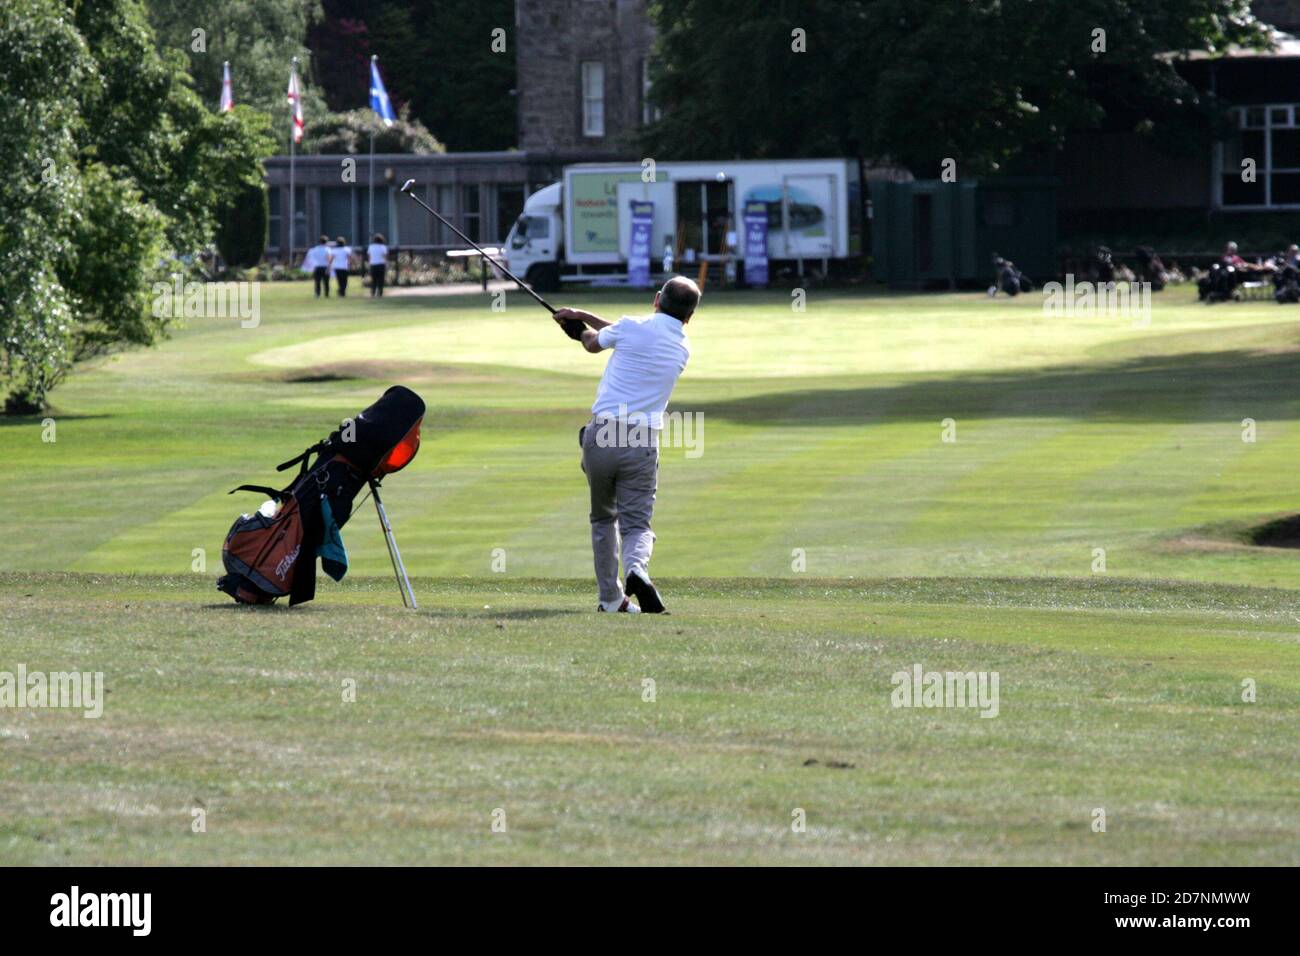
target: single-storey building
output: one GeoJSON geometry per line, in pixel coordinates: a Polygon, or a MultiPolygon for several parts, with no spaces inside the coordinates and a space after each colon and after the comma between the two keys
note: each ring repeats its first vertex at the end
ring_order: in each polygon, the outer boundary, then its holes
{"type": "Polygon", "coordinates": [[[299,155],[292,160],[295,200],[293,204],[294,236],[290,243],[290,156],[275,156],[265,163],[270,216],[266,256],[270,261],[288,262],[291,247],[297,257],[321,235],[343,236],[351,246],[365,245],[373,231],[384,234],[388,244],[408,251],[436,253],[466,245],[409,199],[400,202],[399,188],[408,178],[417,181],[413,191],[478,243],[498,245],[522,210],[527,195],[560,179],[564,165],[608,156],[584,151],[538,150],[500,152],[375,155],[373,165],[374,218],[370,209],[371,163],[369,155],[299,155]]]}
{"type": "Polygon", "coordinates": [[[1275,30],[1272,50],[1234,49],[1220,54],[1194,53],[1176,67],[1191,84],[1229,107],[1228,129],[1209,131],[1200,142],[1189,144],[1159,142],[1131,130],[1108,128],[1073,133],[1056,158],[1054,171],[1062,184],[1058,195],[1061,235],[1067,242],[1070,235],[1227,233],[1262,229],[1268,235],[1272,224],[1286,224],[1288,215],[1300,209],[1300,39],[1275,30]]]}

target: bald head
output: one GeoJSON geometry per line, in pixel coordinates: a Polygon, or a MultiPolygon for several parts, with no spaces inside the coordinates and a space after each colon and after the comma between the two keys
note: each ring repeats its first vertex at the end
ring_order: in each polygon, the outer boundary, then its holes
{"type": "Polygon", "coordinates": [[[696,309],[701,298],[701,291],[694,281],[681,276],[676,276],[666,281],[656,297],[656,308],[684,323],[689,320],[696,309]]]}

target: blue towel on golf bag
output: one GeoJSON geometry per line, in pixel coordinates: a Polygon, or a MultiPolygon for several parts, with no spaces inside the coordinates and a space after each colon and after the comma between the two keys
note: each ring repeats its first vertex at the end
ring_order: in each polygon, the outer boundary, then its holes
{"type": "Polygon", "coordinates": [[[322,570],[337,582],[342,580],[348,570],[348,559],[339,526],[333,515],[328,499],[323,498],[321,502],[321,512],[323,524],[323,533],[322,542],[315,553],[320,557],[322,570]]]}

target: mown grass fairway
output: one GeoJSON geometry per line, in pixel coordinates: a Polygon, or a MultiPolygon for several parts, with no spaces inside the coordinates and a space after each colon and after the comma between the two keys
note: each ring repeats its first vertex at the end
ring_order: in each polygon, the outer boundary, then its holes
{"type": "MultiPolygon", "coordinates": [[[[262,324],[196,319],[158,349],[128,353],[81,370],[54,394],[55,442],[40,419],[0,420],[0,474],[12,495],[0,560],[0,671],[104,671],[109,694],[101,720],[66,711],[0,709],[0,863],[832,862],[859,863],[1300,863],[1300,552],[1245,544],[1248,528],[1300,508],[1295,462],[1300,435],[1300,312],[1266,303],[1199,307],[1186,289],[1158,294],[1151,322],[1043,315],[1041,297],[902,296],[811,290],[807,313],[791,312],[787,293],[709,294],[690,331],[694,353],[672,407],[704,414],[703,455],[664,449],[654,569],[675,614],[665,618],[596,616],[576,437],[604,358],[584,355],[518,294],[501,315],[481,295],[316,301],[302,284],[262,287],[262,324]],[[260,502],[229,487],[275,480],[273,467],[373,400],[392,381],[413,386],[431,406],[420,458],[384,490],[422,610],[402,610],[370,504],[345,529],[353,576],[300,609],[241,610],[213,590],[223,535],[236,514],[260,502]],[[927,670],[998,671],[1000,711],[892,709],[890,675],[919,663],[927,670]],[[192,806],[207,808],[207,833],[191,834],[192,806]],[[1094,808],[1107,810],[1107,833],[1091,832],[1094,808]],[[790,832],[795,808],[807,811],[807,833],[790,832]],[[494,809],[506,811],[507,832],[492,832],[494,809]],[[1258,702],[1242,702],[1243,680],[1256,683],[1258,702]],[[343,702],[343,681],[356,680],[356,703],[343,702]]],[[[641,311],[640,296],[589,292],[572,298],[595,312],[641,311]]]]}

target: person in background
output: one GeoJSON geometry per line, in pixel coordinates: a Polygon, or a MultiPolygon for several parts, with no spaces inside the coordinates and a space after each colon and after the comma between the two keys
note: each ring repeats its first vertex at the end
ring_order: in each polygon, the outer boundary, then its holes
{"type": "Polygon", "coordinates": [[[302,271],[311,273],[314,279],[315,295],[319,299],[323,288],[325,297],[329,297],[329,239],[322,234],[317,245],[312,247],[306,252],[301,267],[302,271]]]}
{"type": "Polygon", "coordinates": [[[1232,266],[1240,270],[1251,271],[1269,271],[1267,266],[1249,262],[1238,254],[1238,244],[1234,241],[1229,241],[1225,246],[1220,262],[1225,266],[1232,266]]]}
{"type": "Polygon", "coordinates": [[[352,250],[347,244],[344,237],[340,236],[336,240],[335,245],[328,250],[330,268],[336,279],[339,298],[346,296],[349,273],[352,263],[352,250]]]}
{"type": "Polygon", "coordinates": [[[388,251],[383,234],[376,233],[367,249],[367,257],[369,264],[371,279],[371,296],[383,296],[388,251]]]}

